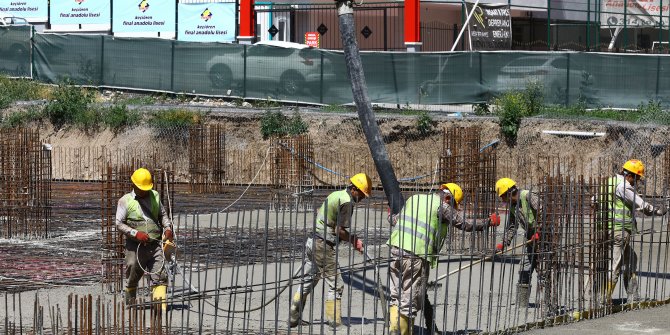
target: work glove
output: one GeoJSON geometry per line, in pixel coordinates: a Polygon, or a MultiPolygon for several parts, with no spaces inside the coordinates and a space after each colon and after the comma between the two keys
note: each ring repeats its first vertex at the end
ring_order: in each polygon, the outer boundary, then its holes
{"type": "Polygon", "coordinates": [[[362,240],[360,240],[357,236],[353,235],[351,241],[351,242],[355,249],[356,250],[362,253],[364,252],[364,246],[362,240]]]}
{"type": "Polygon", "coordinates": [[[145,243],[149,242],[149,236],[147,233],[133,229],[132,231],[131,229],[130,235],[140,242],[145,243]]]}
{"type": "Polygon", "coordinates": [[[540,239],[540,234],[538,233],[534,233],[536,234],[533,234],[530,240],[530,241],[535,242],[539,241],[540,239]]]}
{"type": "Polygon", "coordinates": [[[500,217],[497,213],[492,213],[489,217],[489,226],[493,226],[495,227],[499,226],[501,222],[500,217]]]}
{"type": "Polygon", "coordinates": [[[503,251],[504,247],[505,246],[501,243],[498,243],[496,246],[496,251],[499,252],[503,251]]]}
{"type": "Polygon", "coordinates": [[[174,239],[173,233],[171,229],[166,229],[163,234],[164,238],[164,240],[171,241],[174,239]]]}
{"type": "Polygon", "coordinates": [[[658,208],[654,211],[654,215],[659,216],[664,216],[667,212],[667,208],[658,208]]]}

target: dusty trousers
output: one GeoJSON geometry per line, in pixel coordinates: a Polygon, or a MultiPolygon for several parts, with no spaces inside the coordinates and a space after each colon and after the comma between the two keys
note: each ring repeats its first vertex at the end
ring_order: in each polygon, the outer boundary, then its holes
{"type": "Polygon", "coordinates": [[[306,242],[304,259],[305,258],[302,271],[303,276],[298,291],[303,297],[311,293],[322,277],[324,279],[328,289],[326,300],[341,300],[344,284],[338,269],[335,246],[319,238],[309,237],[306,242]]]}
{"type": "Polygon", "coordinates": [[[397,306],[400,314],[411,318],[415,317],[418,311],[421,310],[424,299],[429,271],[429,265],[426,260],[392,246],[391,251],[392,259],[390,265],[390,286],[391,306],[397,306]]]}
{"type": "Polygon", "coordinates": [[[127,280],[126,288],[136,288],[139,282],[146,271],[149,275],[151,280],[151,286],[162,285],[167,285],[168,280],[166,271],[164,269],[164,259],[161,247],[159,243],[152,243],[144,245],[140,244],[138,250],[138,243],[127,239],[125,253],[125,261],[126,267],[125,272],[127,280]]]}

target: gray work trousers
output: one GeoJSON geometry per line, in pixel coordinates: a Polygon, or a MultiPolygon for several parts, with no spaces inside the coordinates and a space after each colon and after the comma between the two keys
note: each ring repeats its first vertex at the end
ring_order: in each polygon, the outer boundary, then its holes
{"type": "Polygon", "coordinates": [[[311,293],[322,277],[328,287],[327,300],[337,300],[341,299],[344,286],[342,278],[338,270],[335,247],[331,244],[326,243],[323,239],[311,237],[307,239],[305,247],[305,260],[302,271],[303,274],[302,281],[298,290],[303,297],[311,293]]]}
{"type": "Polygon", "coordinates": [[[390,305],[398,307],[399,313],[410,318],[414,318],[423,305],[430,265],[427,260],[404,251],[395,247],[391,247],[391,251],[392,259],[390,265],[390,294],[391,300],[390,305]]]}
{"type": "Polygon", "coordinates": [[[125,273],[127,280],[126,288],[136,288],[138,284],[145,272],[149,274],[151,281],[151,286],[163,285],[167,285],[168,280],[164,265],[165,262],[160,243],[152,243],[144,245],[140,245],[138,250],[138,243],[129,239],[127,240],[125,252],[125,259],[126,269],[125,273]]]}
{"type": "Polygon", "coordinates": [[[630,299],[639,300],[638,282],[636,273],[637,263],[637,256],[631,245],[631,232],[626,230],[618,230],[613,232],[613,242],[612,257],[609,268],[609,280],[613,286],[616,284],[621,273],[622,267],[624,268],[623,274],[624,282],[624,286],[630,299]]]}

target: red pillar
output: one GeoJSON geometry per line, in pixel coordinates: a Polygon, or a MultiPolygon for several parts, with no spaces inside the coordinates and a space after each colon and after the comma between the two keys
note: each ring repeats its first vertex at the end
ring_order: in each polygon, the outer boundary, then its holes
{"type": "Polygon", "coordinates": [[[404,33],[405,43],[407,50],[411,52],[416,51],[420,51],[421,44],[420,33],[420,0],[405,0],[405,8],[404,19],[405,29],[404,33]]]}
{"type": "Polygon", "coordinates": [[[255,27],[254,6],[254,0],[240,0],[239,20],[240,24],[239,29],[238,43],[242,44],[251,44],[255,36],[254,31],[255,27]]]}

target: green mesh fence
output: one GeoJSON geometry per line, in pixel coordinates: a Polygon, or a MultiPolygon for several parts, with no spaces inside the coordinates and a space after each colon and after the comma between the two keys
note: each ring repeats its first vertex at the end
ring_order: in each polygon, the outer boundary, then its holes
{"type": "Polygon", "coordinates": [[[31,61],[30,48],[31,43],[32,27],[28,26],[18,26],[14,27],[0,27],[0,72],[10,76],[23,77],[31,77],[31,61]]]}
{"type": "MultiPolygon", "coordinates": [[[[156,39],[114,38],[110,36],[37,34],[33,39],[35,75],[38,80],[55,83],[67,78],[78,84],[230,97],[270,99],[311,103],[334,104],[349,103],[353,101],[343,52],[314,49],[291,49],[262,46],[214,43],[196,43],[156,39]]],[[[505,91],[523,89],[531,83],[541,85],[547,103],[571,105],[580,102],[592,107],[637,107],[640,103],[655,100],[667,105],[666,97],[670,91],[670,57],[662,55],[562,52],[463,52],[447,53],[363,52],[362,57],[370,99],[375,103],[410,104],[464,104],[485,102],[505,91]]],[[[20,56],[4,53],[0,55],[2,72],[29,77],[30,54],[26,51],[20,56]]],[[[28,30],[1,30],[0,46],[12,45],[18,41],[22,47],[30,47],[28,30]]]]}

